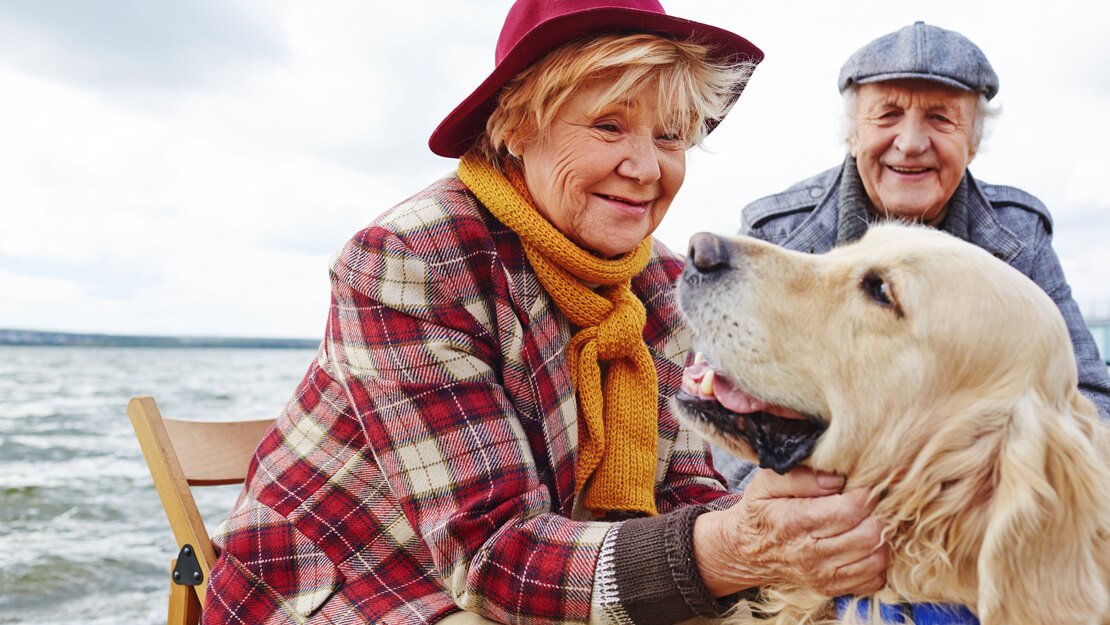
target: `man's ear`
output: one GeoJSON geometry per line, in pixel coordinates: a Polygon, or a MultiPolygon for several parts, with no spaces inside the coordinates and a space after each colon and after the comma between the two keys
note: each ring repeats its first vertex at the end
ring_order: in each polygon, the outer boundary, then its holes
{"type": "Polygon", "coordinates": [[[848,144],[850,153],[853,158],[857,158],[858,144],[858,134],[854,131],[847,139],[848,144]]]}

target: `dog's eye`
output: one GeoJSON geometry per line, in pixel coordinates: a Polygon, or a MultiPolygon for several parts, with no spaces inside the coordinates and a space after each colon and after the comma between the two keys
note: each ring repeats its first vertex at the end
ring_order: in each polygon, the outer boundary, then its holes
{"type": "Polygon", "coordinates": [[[889,306],[893,306],[893,294],[889,285],[879,273],[871,272],[864,276],[861,282],[861,287],[870,298],[879,303],[889,306]]]}

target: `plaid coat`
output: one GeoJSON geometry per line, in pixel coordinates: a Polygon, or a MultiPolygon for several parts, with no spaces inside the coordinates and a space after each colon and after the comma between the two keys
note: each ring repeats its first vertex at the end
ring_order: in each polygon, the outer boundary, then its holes
{"type": "MultiPolygon", "coordinates": [[[[326,335],[315,361],[253,458],[244,491],[216,541],[222,552],[210,578],[203,623],[427,623],[462,607],[501,622],[583,622],[629,617],[627,612],[603,612],[602,603],[619,604],[631,569],[658,570],[660,556],[631,549],[615,537],[641,525],[584,518],[575,507],[574,483],[577,446],[576,400],[564,351],[573,329],[545,293],[526,260],[518,238],[490,215],[455,177],[447,177],[383,215],[346,244],[331,262],[332,301],[326,335]]],[[[648,266],[632,283],[648,310],[644,336],[660,374],[657,505],[662,514],[692,503],[732,503],[707,461],[704,444],[675,420],[665,399],[677,392],[690,341],[670,291],[682,260],[658,245],[648,266]]],[[[648,519],[679,518],[681,513],[648,519]]]]}

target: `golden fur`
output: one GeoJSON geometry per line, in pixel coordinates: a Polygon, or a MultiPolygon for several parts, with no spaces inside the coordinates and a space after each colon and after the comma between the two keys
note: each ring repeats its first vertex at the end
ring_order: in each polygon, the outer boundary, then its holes
{"type": "MultiPolygon", "coordinates": [[[[1066,325],[1054,303],[1032,281],[981,249],[932,229],[891,225],[872,228],[861,241],[823,255],[801,254],[748,238],[716,239],[728,265],[700,275],[689,265],[679,286],[680,302],[702,349],[715,368],[757,397],[819,418],[828,425],[805,465],[847,476],[846,488],[866,487],[880,500],[875,513],[885,524],[893,555],[885,587],[876,597],[887,602],[957,602],[970,606],[984,625],[1110,624],[1110,436],[1092,403],[1078,392],[1076,366],[1066,325]]],[[[765,588],[764,607],[778,623],[832,623],[828,598],[800,588],[765,588]]],[[[749,445],[698,422],[707,439],[754,460],[749,445]]]]}

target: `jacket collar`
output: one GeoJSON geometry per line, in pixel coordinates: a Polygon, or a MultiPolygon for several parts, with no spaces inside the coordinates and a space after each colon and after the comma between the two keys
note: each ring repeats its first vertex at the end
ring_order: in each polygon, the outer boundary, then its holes
{"type": "MultiPolygon", "coordinates": [[[[876,215],[858,172],[857,161],[849,154],[843,166],[839,189],[837,235],[836,244],[840,245],[857,240],[862,237],[870,225],[884,221],[883,217],[876,215]]],[[[948,199],[944,218],[938,228],[965,241],[970,240],[969,225],[969,178],[966,174],[961,180],[952,196],[948,199]]]]}
{"type": "Polygon", "coordinates": [[[968,170],[963,178],[968,187],[968,222],[969,240],[1001,259],[1009,264],[1028,247],[1027,242],[1017,235],[1000,221],[994,208],[985,195],[980,185],[968,170]]]}

